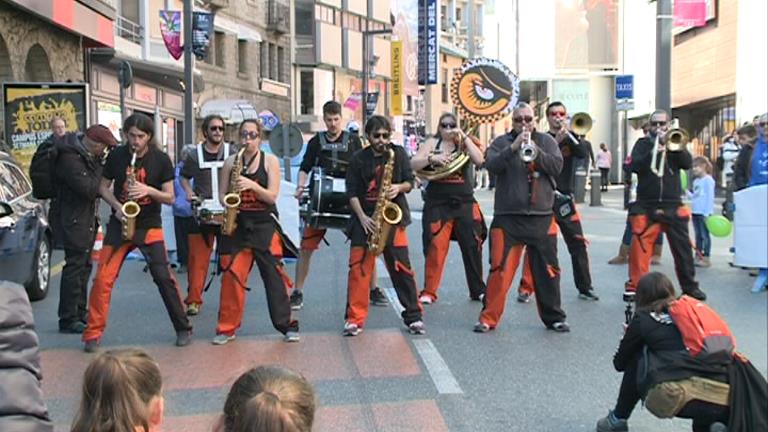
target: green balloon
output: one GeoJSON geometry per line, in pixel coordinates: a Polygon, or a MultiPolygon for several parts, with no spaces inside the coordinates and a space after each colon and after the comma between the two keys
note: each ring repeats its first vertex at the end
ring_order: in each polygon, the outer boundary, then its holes
{"type": "Polygon", "coordinates": [[[716,237],[726,237],[730,235],[732,230],[732,223],[725,217],[721,215],[710,215],[705,221],[707,228],[712,235],[716,237]]]}
{"type": "Polygon", "coordinates": [[[688,184],[687,171],[681,169],[680,172],[680,177],[681,187],[684,191],[688,188],[688,184]]]}

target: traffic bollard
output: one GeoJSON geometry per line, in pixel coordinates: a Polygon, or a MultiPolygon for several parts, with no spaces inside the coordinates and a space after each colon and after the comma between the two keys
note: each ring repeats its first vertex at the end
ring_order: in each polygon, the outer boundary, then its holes
{"type": "Polygon", "coordinates": [[[601,182],[601,175],[599,171],[592,171],[590,174],[591,191],[590,192],[590,206],[601,206],[601,192],[600,188],[601,182]]]}

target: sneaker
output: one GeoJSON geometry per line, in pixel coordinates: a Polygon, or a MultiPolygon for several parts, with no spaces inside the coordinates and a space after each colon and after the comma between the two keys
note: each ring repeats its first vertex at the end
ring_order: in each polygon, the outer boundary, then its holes
{"type": "Polygon", "coordinates": [[[568,324],[567,323],[563,321],[564,322],[556,322],[549,325],[547,325],[547,329],[554,331],[558,333],[565,333],[570,332],[570,328],[568,324]]]}
{"type": "Polygon", "coordinates": [[[597,423],[596,432],[629,432],[627,420],[623,419],[618,419],[611,410],[606,417],[600,419],[597,423]]]}
{"type": "Polygon", "coordinates": [[[86,324],[80,321],[77,321],[69,325],[59,326],[59,333],[68,334],[82,334],[86,328],[86,324]]]}
{"type": "Polygon", "coordinates": [[[389,301],[381,288],[377,287],[370,291],[370,302],[375,306],[383,306],[381,307],[389,306],[389,301]]]}
{"type": "Polygon", "coordinates": [[[589,289],[588,291],[584,292],[580,292],[578,296],[579,299],[586,300],[598,301],[599,297],[594,293],[594,289],[589,289]]]}
{"type": "Polygon", "coordinates": [[[295,290],[291,293],[290,297],[290,301],[291,309],[294,310],[301,310],[303,306],[303,292],[301,291],[295,290]]]}
{"type": "Polygon", "coordinates": [[[707,268],[711,266],[711,263],[709,257],[703,257],[700,259],[695,260],[694,265],[697,267],[707,268]]]}
{"type": "Polygon", "coordinates": [[[192,340],[192,330],[181,330],[176,332],[177,337],[176,340],[175,345],[179,347],[183,347],[189,345],[192,340]]]}
{"type": "Polygon", "coordinates": [[[212,344],[215,345],[224,345],[233,340],[237,337],[235,335],[234,333],[230,335],[224,334],[217,334],[212,340],[212,344]]]}
{"type": "Polygon", "coordinates": [[[481,294],[477,296],[470,296],[470,300],[473,301],[482,302],[485,296],[485,294],[481,294]]]}
{"type": "Polygon", "coordinates": [[[91,339],[84,342],[84,351],[87,353],[92,353],[97,352],[100,344],[100,339],[91,339]]]}
{"type": "Polygon", "coordinates": [[[298,332],[296,331],[289,331],[285,333],[284,337],[284,341],[289,343],[298,342],[300,341],[300,337],[298,332]]]}
{"type": "Polygon", "coordinates": [[[429,305],[433,303],[434,301],[432,297],[426,294],[422,294],[419,298],[419,302],[425,305],[429,305]]]}
{"type": "Polygon", "coordinates": [[[186,314],[189,316],[194,316],[199,314],[201,307],[201,305],[196,303],[192,303],[188,305],[187,304],[186,314]]]}
{"type": "Polygon", "coordinates": [[[472,330],[477,333],[486,333],[494,329],[487,324],[482,322],[477,322],[472,330]]]}
{"type": "Polygon", "coordinates": [[[412,323],[408,325],[408,330],[410,334],[415,335],[422,335],[426,334],[426,330],[425,326],[423,322],[419,320],[419,321],[412,322],[412,323]]]}
{"type": "Polygon", "coordinates": [[[362,331],[363,329],[359,327],[356,324],[352,323],[346,322],[344,326],[343,332],[343,336],[355,336],[359,335],[362,331]]]}
{"type": "Polygon", "coordinates": [[[695,288],[695,289],[688,292],[684,292],[684,295],[685,294],[696,299],[700,301],[706,301],[707,297],[705,293],[701,290],[697,288],[695,288]]]}
{"type": "Polygon", "coordinates": [[[531,298],[531,295],[527,293],[519,293],[517,297],[517,302],[522,303],[529,303],[531,298]]]}

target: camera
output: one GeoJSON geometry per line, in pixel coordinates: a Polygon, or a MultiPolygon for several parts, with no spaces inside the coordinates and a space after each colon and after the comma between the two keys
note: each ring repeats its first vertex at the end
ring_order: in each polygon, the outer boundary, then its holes
{"type": "Polygon", "coordinates": [[[635,292],[631,292],[625,291],[623,294],[623,301],[626,302],[634,302],[635,300],[635,292]]]}

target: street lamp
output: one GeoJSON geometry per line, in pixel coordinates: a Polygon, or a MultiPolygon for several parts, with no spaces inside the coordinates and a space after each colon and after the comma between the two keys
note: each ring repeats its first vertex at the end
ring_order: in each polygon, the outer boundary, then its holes
{"type": "Polygon", "coordinates": [[[381,29],[379,30],[367,30],[362,32],[363,36],[363,71],[362,98],[363,112],[362,121],[363,119],[362,127],[365,128],[365,124],[367,120],[368,92],[369,76],[371,77],[375,76],[372,66],[374,66],[378,60],[378,56],[374,56],[375,59],[372,63],[370,54],[372,50],[370,46],[370,36],[388,34],[392,34],[392,29],[381,29]]]}

